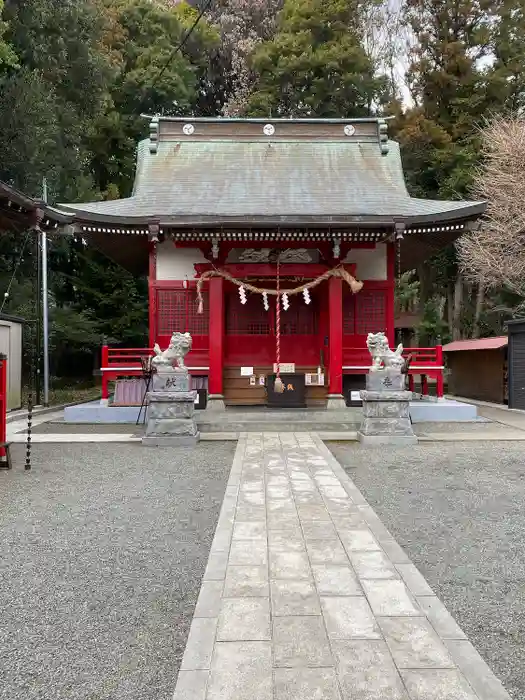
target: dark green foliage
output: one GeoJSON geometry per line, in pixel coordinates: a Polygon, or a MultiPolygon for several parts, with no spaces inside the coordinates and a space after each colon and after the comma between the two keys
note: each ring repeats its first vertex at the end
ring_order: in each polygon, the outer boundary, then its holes
{"type": "Polygon", "coordinates": [[[369,116],[384,87],[383,82],[376,77],[374,65],[366,53],[362,41],[362,31],[359,25],[359,3],[346,0],[285,0],[279,19],[277,33],[273,39],[258,46],[253,57],[253,67],[259,76],[257,88],[248,103],[247,114],[251,116],[298,117],[316,117],[369,116]]]}

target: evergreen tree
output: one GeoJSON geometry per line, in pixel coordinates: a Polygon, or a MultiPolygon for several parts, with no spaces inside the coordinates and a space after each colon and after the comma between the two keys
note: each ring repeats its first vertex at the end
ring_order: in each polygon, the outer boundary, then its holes
{"type": "Polygon", "coordinates": [[[375,68],[363,45],[358,1],[345,0],[286,0],[280,14],[275,38],[259,45],[253,55],[253,66],[259,77],[255,92],[248,101],[247,113],[251,116],[295,117],[323,117],[366,116],[370,114],[381,95],[383,82],[375,76],[375,68]]]}

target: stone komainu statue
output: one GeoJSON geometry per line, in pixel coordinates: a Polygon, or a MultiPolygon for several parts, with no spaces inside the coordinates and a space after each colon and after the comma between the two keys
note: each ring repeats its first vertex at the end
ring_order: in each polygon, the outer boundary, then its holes
{"type": "Polygon", "coordinates": [[[388,340],[383,332],[377,333],[368,333],[367,340],[367,346],[372,358],[372,365],[369,371],[375,371],[390,367],[402,371],[405,365],[405,359],[402,357],[403,347],[400,343],[394,352],[389,347],[388,340]]]}
{"type": "Polygon", "coordinates": [[[157,367],[172,367],[176,361],[178,367],[182,369],[186,368],[184,361],[185,357],[190,351],[192,347],[192,338],[189,332],[184,333],[176,332],[172,334],[168,348],[162,352],[158,344],[155,344],[154,349],[155,355],[151,362],[152,366],[157,367]]]}

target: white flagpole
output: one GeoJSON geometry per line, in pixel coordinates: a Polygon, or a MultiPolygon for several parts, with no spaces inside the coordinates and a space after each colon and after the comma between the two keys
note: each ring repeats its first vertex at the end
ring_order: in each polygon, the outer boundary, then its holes
{"type": "MultiPolygon", "coordinates": [[[[43,381],[43,403],[45,407],[49,406],[49,326],[48,303],[48,278],[47,255],[47,236],[45,231],[41,231],[41,239],[42,271],[42,285],[43,327],[43,381]]],[[[43,177],[43,189],[42,194],[44,203],[47,203],[47,180],[43,177]]]]}

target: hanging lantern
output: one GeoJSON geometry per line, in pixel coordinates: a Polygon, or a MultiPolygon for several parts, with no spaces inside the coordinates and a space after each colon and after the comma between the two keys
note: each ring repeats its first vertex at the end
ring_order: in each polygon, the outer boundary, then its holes
{"type": "Polygon", "coordinates": [[[269,307],[268,296],[266,292],[263,292],[262,297],[263,295],[263,305],[265,310],[268,311],[269,309],[269,307]]]}
{"type": "Polygon", "coordinates": [[[241,286],[239,288],[239,293],[241,304],[246,304],[247,300],[245,287],[241,286]]]}
{"type": "Polygon", "coordinates": [[[285,293],[284,293],[281,298],[282,298],[282,306],[285,311],[288,310],[289,306],[289,299],[287,294],[285,293]]]}
{"type": "Polygon", "coordinates": [[[305,304],[310,304],[311,300],[310,294],[308,289],[304,289],[303,292],[303,296],[305,304]]]}

